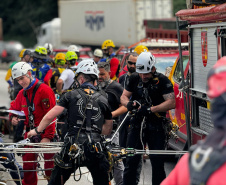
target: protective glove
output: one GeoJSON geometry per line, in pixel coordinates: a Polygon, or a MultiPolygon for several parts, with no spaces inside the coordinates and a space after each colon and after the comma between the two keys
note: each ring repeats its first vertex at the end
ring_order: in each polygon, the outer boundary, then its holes
{"type": "Polygon", "coordinates": [[[140,116],[146,116],[150,113],[151,113],[150,107],[145,105],[142,105],[140,109],[138,110],[137,115],[140,116]]]}
{"type": "Polygon", "coordinates": [[[135,110],[139,108],[139,104],[135,103],[137,104],[134,106],[134,102],[133,101],[129,101],[127,105],[128,112],[129,111],[135,110]]]}

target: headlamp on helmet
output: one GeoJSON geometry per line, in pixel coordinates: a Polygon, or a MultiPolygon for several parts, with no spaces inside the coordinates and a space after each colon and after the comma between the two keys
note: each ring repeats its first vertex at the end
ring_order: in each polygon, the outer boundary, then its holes
{"type": "Polygon", "coordinates": [[[150,73],[152,69],[152,68],[155,64],[156,60],[155,62],[155,57],[150,53],[152,52],[143,52],[138,56],[136,64],[136,72],[139,73],[150,73]]]}

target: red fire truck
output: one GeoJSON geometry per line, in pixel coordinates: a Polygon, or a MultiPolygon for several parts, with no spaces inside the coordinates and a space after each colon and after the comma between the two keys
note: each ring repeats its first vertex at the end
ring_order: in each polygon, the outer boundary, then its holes
{"type": "Polygon", "coordinates": [[[170,142],[170,146],[175,149],[180,150],[184,149],[189,146],[206,137],[213,127],[210,115],[210,108],[209,99],[206,93],[207,79],[207,75],[209,71],[219,58],[226,55],[226,3],[222,4],[223,1],[215,0],[199,0],[193,1],[191,0],[191,4],[187,5],[192,9],[179,10],[176,14],[177,19],[178,39],[180,43],[180,37],[179,30],[183,27],[188,27],[189,53],[180,51],[180,56],[173,66],[171,73],[169,77],[173,84],[176,100],[176,108],[168,113],[174,125],[174,131],[179,138],[177,142],[171,138],[170,142]],[[179,21],[186,21],[187,25],[181,25],[179,21]]]}

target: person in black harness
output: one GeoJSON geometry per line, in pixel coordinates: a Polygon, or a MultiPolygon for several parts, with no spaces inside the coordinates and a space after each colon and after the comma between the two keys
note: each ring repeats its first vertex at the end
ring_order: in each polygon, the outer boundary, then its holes
{"type": "Polygon", "coordinates": [[[109,180],[108,173],[109,167],[109,163],[104,152],[102,150],[101,143],[101,134],[106,135],[110,135],[112,128],[112,115],[106,98],[98,92],[94,85],[98,77],[98,70],[96,64],[84,61],[79,63],[75,79],[79,87],[65,94],[60,100],[59,104],[55,106],[41,122],[38,128],[29,132],[29,137],[39,134],[51,123],[52,119],[62,113],[65,107],[68,111],[68,132],[66,138],[65,136],[64,144],[60,153],[55,155],[55,167],[52,173],[49,184],[52,185],[64,184],[69,178],[72,172],[81,166],[86,166],[89,170],[93,178],[93,185],[109,185],[109,180]]]}
{"type": "MultiPolygon", "coordinates": [[[[166,136],[163,127],[164,121],[163,121],[167,111],[175,107],[175,100],[173,88],[172,84],[167,77],[161,74],[156,72],[156,68],[154,67],[155,59],[153,55],[149,52],[142,52],[138,57],[136,64],[136,73],[132,74],[129,79],[129,83],[126,86],[121,97],[121,103],[125,106],[127,106],[128,111],[135,111],[134,115],[131,120],[130,129],[127,140],[127,147],[131,148],[140,149],[144,149],[144,144],[147,143],[150,150],[164,150],[166,136]]],[[[123,177],[124,185],[133,185],[138,184],[139,180],[139,171],[138,167],[142,158],[141,154],[126,158],[126,163],[123,177]]],[[[154,155],[148,155],[151,161],[152,167],[152,185],[159,185],[164,178],[165,178],[164,161],[161,157],[154,155]]]]}

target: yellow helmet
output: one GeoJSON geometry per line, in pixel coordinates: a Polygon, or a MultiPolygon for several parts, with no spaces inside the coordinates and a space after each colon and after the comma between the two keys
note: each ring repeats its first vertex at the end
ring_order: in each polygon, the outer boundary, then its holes
{"type": "Polygon", "coordinates": [[[115,47],[115,46],[112,40],[105,40],[102,44],[102,49],[107,49],[109,47],[115,47]]]}
{"type": "Polygon", "coordinates": [[[64,60],[66,63],[66,58],[65,60],[66,55],[63,53],[57,53],[55,57],[55,60],[64,60]]]}
{"type": "Polygon", "coordinates": [[[63,53],[57,53],[57,55],[55,57],[55,64],[64,65],[66,62],[66,58],[65,60],[66,55],[63,53]]]}
{"type": "Polygon", "coordinates": [[[36,58],[41,59],[47,59],[48,58],[47,55],[47,49],[45,47],[40,46],[36,47],[36,48],[34,52],[33,51],[31,55],[36,58]]]}
{"type": "Polygon", "coordinates": [[[134,49],[134,53],[135,51],[139,56],[142,52],[147,51],[148,52],[149,51],[147,47],[143,45],[139,45],[134,49]]]}
{"type": "Polygon", "coordinates": [[[23,55],[26,49],[25,49],[21,50],[21,51],[19,55],[20,58],[23,58],[23,55]]]}

